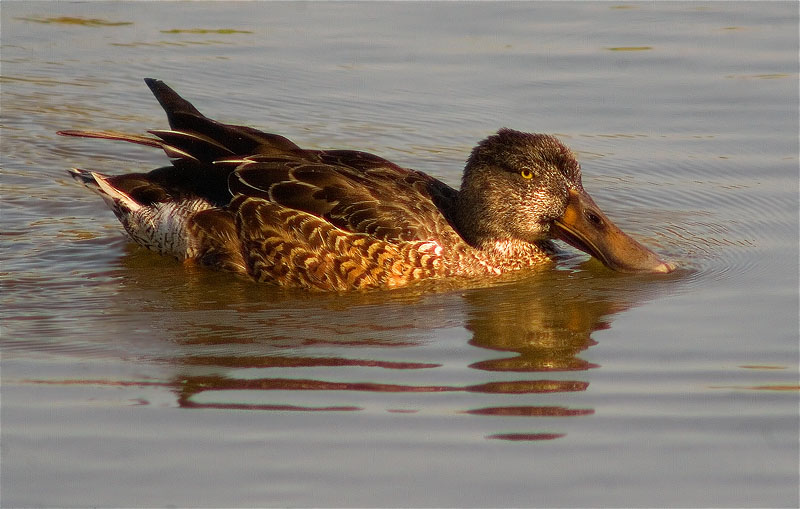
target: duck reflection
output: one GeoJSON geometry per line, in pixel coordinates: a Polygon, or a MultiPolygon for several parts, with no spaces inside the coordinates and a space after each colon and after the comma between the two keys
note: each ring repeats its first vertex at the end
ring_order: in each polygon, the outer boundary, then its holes
{"type": "Polygon", "coordinates": [[[569,277],[566,273],[557,273],[551,277],[532,279],[510,292],[472,292],[466,295],[468,306],[467,328],[474,333],[469,344],[490,350],[513,352],[514,356],[498,359],[490,359],[472,364],[473,368],[487,371],[514,372],[578,371],[599,367],[578,357],[579,353],[596,344],[590,337],[594,331],[608,328],[610,316],[627,308],[631,304],[600,295],[590,280],[569,277]]]}
{"type": "MultiPolygon", "coordinates": [[[[534,395],[585,391],[590,383],[578,376],[565,379],[562,372],[578,372],[600,367],[581,358],[580,354],[595,344],[591,333],[608,327],[614,315],[648,298],[648,280],[588,271],[547,271],[467,290],[426,286],[390,292],[330,295],[294,293],[245,282],[239,285],[215,280],[214,274],[203,271],[189,276],[178,293],[172,288],[168,297],[172,308],[162,327],[171,333],[178,348],[167,361],[176,365],[178,373],[170,383],[181,407],[283,411],[361,411],[359,393],[419,393],[420,397],[401,409],[387,395],[384,411],[414,413],[429,405],[424,393],[478,393],[498,396],[487,406],[457,410],[459,414],[503,418],[579,417],[593,414],[595,410],[555,404],[540,405],[544,400],[534,395]],[[486,352],[485,357],[465,364],[471,371],[495,373],[499,379],[472,384],[441,384],[439,371],[452,363],[451,352],[426,354],[443,336],[466,335],[468,343],[486,352]],[[497,352],[506,352],[510,355],[498,358],[497,352]]],[[[487,439],[540,440],[559,438],[563,433],[529,431],[487,435],[487,439]]],[[[163,291],[147,277],[133,285],[150,292],[149,303],[159,300],[150,293],[163,291]]]]}

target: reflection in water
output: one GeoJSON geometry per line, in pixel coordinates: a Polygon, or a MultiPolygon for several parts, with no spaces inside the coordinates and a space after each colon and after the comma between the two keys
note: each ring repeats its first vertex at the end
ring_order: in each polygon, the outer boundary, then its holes
{"type": "Polygon", "coordinates": [[[439,367],[441,364],[404,362],[397,362],[363,359],[330,358],[270,356],[244,358],[232,356],[225,357],[221,356],[204,356],[200,357],[188,357],[181,360],[184,365],[200,365],[222,367],[251,368],[290,367],[345,366],[377,367],[387,369],[422,369],[439,367]]]}
{"type": "MultiPolygon", "coordinates": [[[[152,360],[175,367],[175,375],[169,380],[141,384],[168,386],[176,395],[180,407],[272,411],[362,411],[364,407],[343,400],[341,394],[368,393],[399,393],[423,395],[429,393],[473,393],[497,396],[487,405],[456,409],[457,414],[522,423],[526,429],[534,422],[520,418],[560,418],[592,415],[595,410],[555,404],[549,395],[546,406],[520,400],[520,396],[586,391],[588,381],[541,376],[548,373],[581,371],[599,367],[580,358],[579,354],[596,343],[590,337],[594,331],[609,327],[611,316],[646,298],[645,288],[653,289],[653,280],[592,271],[548,271],[523,275],[484,287],[456,290],[425,286],[389,292],[328,295],[290,291],[233,279],[228,276],[153,260],[153,256],[135,250],[122,261],[127,266],[121,273],[124,290],[115,296],[122,316],[130,316],[133,307],[152,321],[151,327],[164,332],[170,349],[152,360]],[[467,364],[473,370],[501,374],[500,379],[470,384],[443,383],[436,381],[453,353],[428,355],[431,337],[440,337],[439,330],[456,330],[463,335],[465,323],[470,335],[469,344],[484,350],[486,358],[467,364]],[[410,373],[388,381],[381,370],[410,373]],[[312,394],[318,401],[311,405],[303,394],[312,394]],[[514,355],[497,358],[497,351],[514,355]]],[[[487,438],[515,441],[550,440],[565,435],[549,429],[487,434],[487,438]]],[[[416,413],[428,401],[420,398],[396,407],[388,395],[382,407],[387,412],[416,413]]],[[[87,384],[105,383],[86,380],[87,384]]]]}
{"type": "Polygon", "coordinates": [[[570,409],[562,407],[530,406],[518,406],[514,407],[502,407],[484,408],[469,410],[463,413],[478,415],[513,416],[550,416],[561,417],[566,416],[589,415],[595,412],[591,409],[570,409]]]}
{"type": "Polygon", "coordinates": [[[488,436],[487,439],[498,439],[510,441],[527,441],[550,440],[564,437],[567,434],[559,433],[505,433],[503,434],[497,434],[488,436]]]}
{"type": "Polygon", "coordinates": [[[512,352],[517,354],[509,358],[491,359],[473,364],[472,368],[490,371],[503,371],[526,372],[587,370],[598,366],[578,358],[577,354],[596,343],[589,336],[594,331],[607,327],[606,316],[624,309],[629,306],[608,299],[587,297],[581,287],[587,280],[559,281],[548,278],[544,281],[536,280],[526,287],[524,292],[477,292],[467,295],[470,309],[467,327],[474,333],[471,344],[491,350],[512,352]]]}
{"type": "MultiPolygon", "coordinates": [[[[221,284],[216,275],[192,271],[182,299],[174,300],[170,327],[183,346],[212,345],[226,349],[224,354],[199,353],[190,348],[168,361],[179,367],[179,374],[170,382],[182,407],[290,411],[355,411],[364,409],[352,404],[336,404],[335,392],[410,393],[419,394],[453,392],[495,394],[495,403],[502,403],[503,395],[547,394],[586,391],[587,381],[523,377],[529,373],[572,372],[599,367],[577,356],[595,343],[590,334],[609,326],[610,317],[646,297],[642,290],[653,282],[592,272],[549,271],[523,276],[490,286],[458,292],[431,287],[350,295],[327,295],[296,293],[241,281],[221,284]],[[415,338],[431,336],[430,330],[465,324],[472,335],[469,343],[490,353],[487,359],[468,364],[474,370],[520,374],[519,378],[464,385],[419,383],[428,371],[442,369],[444,362],[415,362],[376,358],[376,348],[388,355],[426,346],[415,338]],[[274,400],[276,392],[283,401],[268,404],[224,401],[223,391],[249,391],[274,400]],[[416,371],[406,378],[417,383],[387,383],[371,372],[367,381],[361,368],[416,371]],[[325,399],[330,405],[298,405],[299,392],[331,392],[325,399]],[[228,309],[231,315],[212,312],[213,318],[195,313],[204,307],[211,310],[228,309]],[[309,377],[305,368],[327,369],[323,377],[309,377]],[[236,354],[236,345],[250,345],[250,349],[236,354]],[[510,357],[496,358],[497,351],[513,353],[510,357]],[[324,346],[327,355],[309,354],[324,346]],[[175,315],[189,318],[174,323],[175,315]],[[267,370],[271,376],[254,376],[267,370]],[[338,367],[352,371],[340,374],[338,367]]],[[[496,405],[459,410],[462,415],[502,417],[574,417],[594,414],[594,409],[551,405],[496,405]]],[[[494,433],[487,438],[520,441],[558,438],[564,434],[548,432],[494,433]]],[[[385,411],[415,413],[415,408],[391,409],[391,399],[386,399],[385,411]]],[[[152,285],[145,276],[143,287],[152,285]]]]}

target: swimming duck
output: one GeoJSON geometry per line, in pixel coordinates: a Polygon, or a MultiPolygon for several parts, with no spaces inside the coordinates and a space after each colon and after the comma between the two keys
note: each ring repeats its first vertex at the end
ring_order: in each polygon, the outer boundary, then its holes
{"type": "Polygon", "coordinates": [[[349,150],[306,150],[284,137],[243,126],[224,124],[207,117],[160,80],[144,79],[167,114],[170,130],[150,130],[151,137],[107,131],[58,131],[62,135],[119,140],[160,148],[172,159],[171,165],[147,172],[113,176],[72,168],[71,176],[102,196],[134,241],[152,251],[284,286],[331,290],[399,287],[423,279],[495,275],[551,262],[555,250],[551,240],[558,239],[588,253],[616,272],[668,273],[675,268],[614,226],[582,187],[580,166],[574,154],[554,136],[521,132],[505,128],[481,141],[468,157],[459,191],[426,174],[399,166],[373,154],[349,150]]]}

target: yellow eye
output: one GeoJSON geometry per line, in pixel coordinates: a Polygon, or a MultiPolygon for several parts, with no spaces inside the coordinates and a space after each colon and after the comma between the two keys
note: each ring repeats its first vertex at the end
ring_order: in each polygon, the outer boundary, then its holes
{"type": "Polygon", "coordinates": [[[527,168],[525,168],[520,171],[520,175],[525,179],[530,179],[534,176],[531,170],[527,168]]]}

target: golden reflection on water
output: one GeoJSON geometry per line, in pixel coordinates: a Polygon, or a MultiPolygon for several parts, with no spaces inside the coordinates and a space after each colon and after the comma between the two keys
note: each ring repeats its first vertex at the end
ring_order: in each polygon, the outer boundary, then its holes
{"type": "Polygon", "coordinates": [[[590,338],[591,332],[608,327],[605,317],[630,306],[604,298],[585,297],[580,291],[581,279],[560,283],[548,279],[523,293],[513,292],[474,292],[464,297],[471,305],[466,327],[474,333],[469,344],[490,350],[513,352],[514,356],[498,359],[490,359],[475,363],[470,367],[490,371],[538,372],[545,371],[579,371],[598,367],[576,356],[582,351],[596,343],[590,338]]]}

